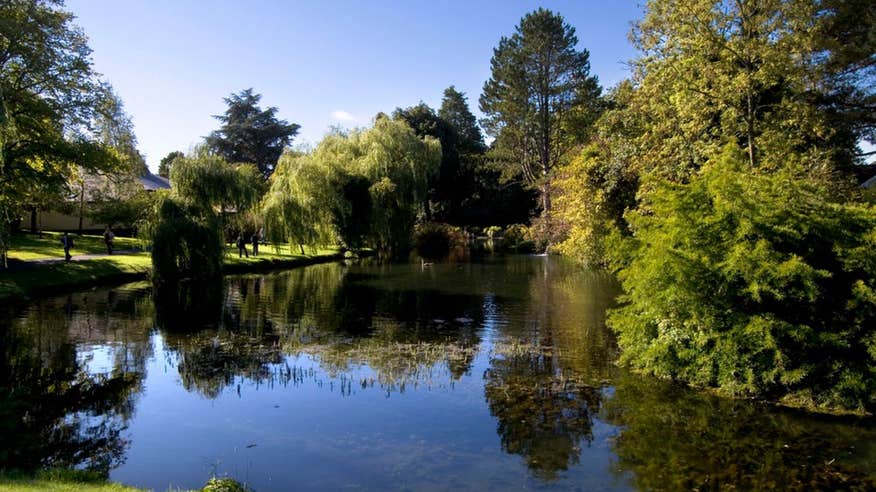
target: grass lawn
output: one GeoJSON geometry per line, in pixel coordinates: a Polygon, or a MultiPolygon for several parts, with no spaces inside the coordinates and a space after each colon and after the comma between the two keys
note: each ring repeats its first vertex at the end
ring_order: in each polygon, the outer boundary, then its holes
{"type": "Polygon", "coordinates": [[[252,255],[252,246],[248,245],[249,258],[245,257],[241,258],[238,257],[239,252],[236,246],[226,246],[226,252],[224,263],[228,265],[266,263],[281,261],[293,260],[298,258],[305,259],[329,255],[339,254],[339,250],[330,248],[320,249],[305,247],[305,254],[301,254],[300,249],[297,245],[291,246],[284,244],[276,246],[272,245],[260,245],[259,250],[259,255],[256,257],[252,255]]]}
{"type": "Polygon", "coordinates": [[[86,472],[81,472],[66,470],[47,470],[39,473],[35,476],[1,473],[0,478],[0,490],[7,492],[113,492],[138,492],[142,490],[135,488],[108,482],[101,478],[92,475],[86,472]]]}
{"type": "MultiPolygon", "coordinates": [[[[37,472],[35,476],[16,473],[10,473],[0,472],[0,489],[4,492],[142,492],[146,489],[141,489],[110,482],[95,474],[86,471],[62,469],[52,469],[37,472]]],[[[246,492],[250,489],[230,478],[214,478],[208,481],[200,492],[246,492]]],[[[176,492],[184,492],[177,489],[172,489],[176,492]]]]}
{"type": "MultiPolygon", "coordinates": [[[[64,254],[60,239],[63,234],[55,232],[44,232],[41,237],[37,235],[18,233],[12,235],[8,258],[20,260],[35,260],[53,258],[63,258],[64,254]]],[[[88,235],[78,236],[74,234],[70,234],[73,239],[74,247],[71,251],[71,255],[96,254],[106,253],[106,248],[101,235],[88,235]]],[[[141,243],[137,238],[115,237],[114,242],[114,248],[118,250],[132,249],[141,247],[141,243]]]]}
{"type": "Polygon", "coordinates": [[[116,255],[82,261],[63,262],[51,263],[30,268],[7,272],[0,272],[0,298],[14,296],[22,296],[41,289],[52,289],[85,284],[104,278],[127,276],[146,276],[151,269],[151,258],[149,253],[142,252],[134,254],[116,255]]]}
{"type": "MultiPolygon", "coordinates": [[[[0,299],[10,297],[22,297],[36,294],[96,285],[104,281],[124,281],[147,277],[151,271],[151,258],[149,252],[137,252],[69,262],[53,262],[25,268],[20,267],[7,272],[0,270],[0,299]]],[[[227,246],[224,261],[229,273],[240,273],[278,268],[287,268],[316,262],[339,253],[337,249],[317,249],[305,248],[306,254],[302,255],[298,246],[282,245],[278,248],[271,246],[262,246],[258,257],[253,257],[249,247],[250,257],[238,258],[237,247],[227,246]]],[[[43,238],[25,235],[15,235],[13,242],[14,249],[10,249],[10,258],[25,261],[63,257],[58,233],[45,233],[43,238]]],[[[98,236],[85,236],[74,240],[77,248],[73,254],[99,253],[104,252],[102,238],[98,236]]],[[[117,238],[118,248],[130,248],[140,244],[134,238],[117,238]]]]}

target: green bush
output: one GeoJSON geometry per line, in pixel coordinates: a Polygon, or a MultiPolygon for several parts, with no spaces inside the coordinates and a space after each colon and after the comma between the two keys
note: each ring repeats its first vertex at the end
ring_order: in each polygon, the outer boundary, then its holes
{"type": "Polygon", "coordinates": [[[227,477],[222,478],[214,477],[213,476],[201,490],[203,492],[247,492],[249,489],[235,480],[227,477]]]}
{"type": "Polygon", "coordinates": [[[502,232],[502,228],[498,226],[489,226],[484,231],[487,236],[491,239],[493,239],[502,232]]]}
{"type": "Polygon", "coordinates": [[[647,182],[640,212],[626,215],[632,225],[633,239],[616,241],[615,247],[624,250],[624,263],[617,268],[626,292],[624,305],[610,314],[609,324],[618,332],[623,362],[654,375],[683,380],[698,386],[716,387],[727,394],[768,398],[794,405],[871,412],[876,408],[876,208],[869,204],[837,202],[830,192],[791,162],[781,171],[768,175],[743,166],[741,157],[728,151],[719,159],[710,162],[687,184],[674,184],[653,179],[647,182]]]}
{"type": "Polygon", "coordinates": [[[428,261],[435,261],[443,259],[449,256],[452,250],[465,247],[465,236],[461,229],[446,224],[436,223],[426,223],[417,226],[415,230],[413,240],[415,248],[420,257],[428,261]]]}
{"type": "Polygon", "coordinates": [[[524,241],[528,233],[528,227],[523,224],[512,224],[505,229],[503,237],[503,244],[510,249],[516,249],[519,244],[524,241]]]}

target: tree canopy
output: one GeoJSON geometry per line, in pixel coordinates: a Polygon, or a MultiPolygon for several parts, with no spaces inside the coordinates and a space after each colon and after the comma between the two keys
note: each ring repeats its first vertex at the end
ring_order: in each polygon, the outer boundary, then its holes
{"type": "Polygon", "coordinates": [[[170,171],[172,167],[174,160],[178,158],[184,157],[184,153],[180,151],[172,151],[162,158],[159,164],[158,171],[158,175],[165,178],[169,179],[170,175],[170,171]]]}
{"type": "Polygon", "coordinates": [[[841,38],[865,40],[861,32],[872,32],[873,16],[852,17],[847,10],[852,3],[803,0],[690,1],[651,0],[633,35],[642,54],[634,63],[634,78],[613,90],[583,152],[561,170],[559,209],[571,230],[560,250],[590,265],[610,265],[620,278],[627,294],[608,322],[618,333],[624,363],[649,373],[718,389],[726,394],[767,398],[799,406],[872,412],[874,408],[874,312],[872,248],[876,210],[861,199],[851,174],[862,161],[858,143],[869,138],[869,123],[860,110],[872,101],[872,59],[840,46],[841,38]]]}
{"type": "Polygon", "coordinates": [[[514,35],[501,38],[491,60],[491,78],[485,83],[480,100],[480,109],[486,116],[482,122],[487,133],[495,139],[494,145],[511,165],[518,166],[526,181],[541,188],[543,213],[551,210],[551,181],[554,169],[579,135],[570,132],[570,125],[581,126],[576,120],[594,120],[594,114],[580,109],[593,107],[601,92],[596,78],[590,75],[589,53],[586,49],[578,50],[575,29],[558,14],[541,8],[522,17],[514,35]]]}
{"type": "Polygon", "coordinates": [[[197,148],[192,156],[175,158],[170,177],[172,187],[170,193],[161,193],[155,201],[151,222],[147,224],[144,234],[152,240],[153,281],[159,289],[170,287],[174,291],[180,278],[190,277],[199,282],[216,283],[222,270],[224,221],[225,212],[232,211],[240,216],[257,205],[264,186],[262,176],[252,164],[231,165],[205,148],[197,148]]]}
{"type": "Polygon", "coordinates": [[[261,99],[261,95],[254,93],[252,87],[223,99],[228,106],[224,114],[213,116],[223,124],[219,129],[211,133],[206,139],[206,145],[229,163],[249,163],[255,165],[266,179],[273,173],[278,159],[297,133],[300,126],[277,118],[277,107],[272,107],[262,110],[258,104],[261,99]]]}
{"type": "Polygon", "coordinates": [[[118,164],[117,155],[98,140],[93,123],[107,100],[107,94],[92,67],[91,52],[85,35],[72,21],[74,15],[63,10],[61,1],[43,0],[32,1],[17,0],[0,3],[0,92],[2,99],[0,106],[0,255],[5,259],[6,239],[10,225],[22,208],[44,201],[45,193],[53,193],[51,200],[57,200],[76,166],[86,169],[109,170],[118,164]]]}
{"type": "Polygon", "coordinates": [[[267,234],[275,241],[288,241],[300,244],[330,244],[339,242],[346,247],[371,246],[383,256],[390,257],[408,252],[415,222],[424,211],[430,177],[437,172],[441,157],[440,143],[432,137],[421,138],[403,121],[379,115],[371,129],[328,135],[310,154],[300,155],[289,153],[282,157],[263,204],[267,234]]]}

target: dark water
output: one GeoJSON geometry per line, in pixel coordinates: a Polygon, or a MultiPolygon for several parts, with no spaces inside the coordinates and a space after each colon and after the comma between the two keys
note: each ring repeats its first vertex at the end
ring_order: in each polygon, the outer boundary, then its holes
{"type": "Polygon", "coordinates": [[[0,469],[51,466],[89,467],[107,471],[112,480],[155,489],[199,487],[212,475],[231,476],[258,490],[435,489],[687,490],[692,489],[869,489],[876,474],[876,431],[872,423],[807,416],[747,402],[719,399],[625,373],[612,364],[617,351],[603,321],[617,288],[609,277],[579,271],[551,258],[512,257],[480,263],[435,266],[331,264],[260,276],[229,277],[223,290],[187,292],[185,308],[154,300],[146,283],[74,294],[3,309],[0,318],[0,469]]]}

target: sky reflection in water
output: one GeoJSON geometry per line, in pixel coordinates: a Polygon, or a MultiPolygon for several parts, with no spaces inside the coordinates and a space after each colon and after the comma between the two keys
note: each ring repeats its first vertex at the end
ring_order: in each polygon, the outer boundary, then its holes
{"type": "Polygon", "coordinates": [[[85,466],[107,471],[113,480],[154,489],[198,487],[213,474],[234,476],[258,490],[395,489],[685,489],[734,485],[741,488],[871,487],[876,466],[873,424],[840,422],[765,408],[753,403],[718,399],[627,374],[612,365],[617,352],[603,319],[618,288],[608,276],[580,271],[552,258],[512,257],[484,262],[423,268],[415,264],[326,264],[270,275],[229,277],[221,292],[185,292],[156,304],[147,285],[137,284],[43,300],[3,311],[0,424],[0,467],[85,466]]]}

